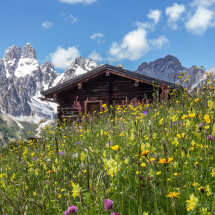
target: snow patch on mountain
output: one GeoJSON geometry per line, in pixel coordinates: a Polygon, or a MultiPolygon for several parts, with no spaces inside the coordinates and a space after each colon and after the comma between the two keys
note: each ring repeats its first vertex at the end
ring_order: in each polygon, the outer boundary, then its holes
{"type": "Polygon", "coordinates": [[[36,59],[25,58],[21,58],[18,63],[18,65],[14,73],[14,74],[17,78],[24,77],[27,75],[32,75],[35,71],[39,70],[39,66],[40,67],[36,59]]]}

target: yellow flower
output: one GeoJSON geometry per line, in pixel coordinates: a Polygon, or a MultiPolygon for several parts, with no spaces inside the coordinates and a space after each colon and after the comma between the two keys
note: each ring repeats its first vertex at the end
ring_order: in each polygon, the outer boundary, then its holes
{"type": "Polygon", "coordinates": [[[177,198],[180,194],[181,193],[173,192],[169,192],[166,196],[166,197],[177,198]]]}
{"type": "Polygon", "coordinates": [[[185,134],[186,133],[183,133],[175,135],[178,137],[176,138],[182,139],[180,138],[184,138],[185,134]]]}
{"type": "Polygon", "coordinates": [[[198,201],[198,198],[193,195],[195,194],[191,194],[190,197],[190,199],[186,201],[187,203],[187,210],[188,212],[195,209],[197,205],[198,201]]]}
{"type": "Polygon", "coordinates": [[[162,174],[161,173],[161,171],[159,171],[155,174],[158,175],[162,174]]]}
{"type": "Polygon", "coordinates": [[[144,167],[147,165],[145,163],[141,163],[141,166],[144,167]]]}
{"type": "Polygon", "coordinates": [[[159,160],[158,163],[165,164],[170,162],[174,159],[169,157],[168,159],[164,158],[159,160]]]}
{"type": "Polygon", "coordinates": [[[118,150],[119,146],[120,145],[116,145],[111,148],[114,150],[118,150]]]}
{"type": "Polygon", "coordinates": [[[195,116],[194,112],[193,114],[189,114],[187,115],[191,118],[194,118],[195,116]]]}
{"type": "Polygon", "coordinates": [[[173,173],[174,176],[177,176],[179,174],[177,173],[173,173]]]}
{"type": "Polygon", "coordinates": [[[209,115],[206,114],[204,117],[204,120],[208,123],[210,123],[210,119],[209,115]]]}
{"type": "Polygon", "coordinates": [[[146,150],[142,152],[143,157],[144,156],[147,156],[147,153],[150,151],[146,150]]]}
{"type": "Polygon", "coordinates": [[[75,199],[76,195],[77,197],[81,189],[79,186],[79,184],[73,184],[73,188],[72,192],[74,193],[72,195],[75,199]]]}
{"type": "Polygon", "coordinates": [[[104,108],[108,106],[105,104],[102,105],[103,109],[104,108]]]}
{"type": "Polygon", "coordinates": [[[56,198],[61,198],[62,195],[61,194],[56,198]]]}

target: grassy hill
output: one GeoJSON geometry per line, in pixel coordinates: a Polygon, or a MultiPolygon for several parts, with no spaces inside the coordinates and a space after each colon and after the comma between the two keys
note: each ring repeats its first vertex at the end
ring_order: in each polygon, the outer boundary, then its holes
{"type": "Polygon", "coordinates": [[[138,103],[108,108],[104,106],[105,110],[96,117],[85,115],[80,117],[80,121],[70,125],[65,119],[62,125],[43,128],[42,139],[37,142],[27,142],[19,141],[5,149],[1,149],[0,164],[0,214],[70,214],[75,213],[83,215],[107,214],[118,215],[145,215],[204,214],[215,214],[215,117],[215,87],[209,80],[206,87],[190,95],[186,90],[180,94],[174,91],[170,94],[172,98],[168,101],[163,101],[156,97],[151,104],[138,103]]]}

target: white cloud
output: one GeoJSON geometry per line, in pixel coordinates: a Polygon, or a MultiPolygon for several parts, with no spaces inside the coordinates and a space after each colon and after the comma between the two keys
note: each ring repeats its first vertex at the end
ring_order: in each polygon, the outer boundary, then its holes
{"type": "Polygon", "coordinates": [[[71,13],[69,16],[69,20],[73,23],[77,22],[78,20],[78,18],[73,16],[71,13]]]}
{"type": "Polygon", "coordinates": [[[103,38],[105,36],[103,34],[99,33],[95,33],[89,38],[94,39],[103,38]]]}
{"type": "Polygon", "coordinates": [[[209,7],[215,4],[215,0],[193,0],[193,3],[192,1],[191,6],[197,6],[197,7],[201,6],[205,7],[209,7]]]}
{"type": "Polygon", "coordinates": [[[66,49],[63,48],[59,46],[55,52],[50,54],[51,61],[54,65],[57,68],[62,69],[66,69],[76,58],[80,56],[80,54],[79,50],[75,47],[69,47],[66,49]]]}
{"type": "Polygon", "coordinates": [[[113,42],[111,47],[110,48],[109,52],[113,60],[122,60],[126,59],[134,61],[135,60],[139,59],[147,53],[150,49],[146,36],[147,34],[146,30],[142,28],[137,28],[139,29],[130,32],[124,37],[121,43],[115,42],[113,42]]]}
{"type": "Polygon", "coordinates": [[[148,14],[147,15],[148,18],[153,20],[156,25],[159,21],[161,17],[161,11],[159,10],[150,10],[148,14]]]}
{"type": "Polygon", "coordinates": [[[201,35],[209,28],[211,27],[215,27],[215,12],[212,10],[199,6],[193,16],[190,17],[185,25],[185,26],[187,29],[189,31],[194,34],[201,35]]]}
{"type": "Polygon", "coordinates": [[[59,1],[64,3],[75,4],[82,3],[88,5],[86,4],[90,4],[95,2],[98,0],[59,0],[59,1]]]}
{"type": "Polygon", "coordinates": [[[53,26],[55,25],[53,23],[49,21],[46,21],[41,24],[41,25],[43,28],[48,29],[52,27],[53,26]]]}
{"type": "Polygon", "coordinates": [[[104,60],[101,55],[94,50],[94,51],[91,52],[88,57],[89,58],[96,61],[103,61],[104,60]]]}
{"type": "Polygon", "coordinates": [[[149,42],[152,46],[152,47],[156,49],[160,49],[164,47],[164,46],[168,47],[169,46],[169,42],[167,38],[165,38],[167,37],[163,35],[163,36],[158,37],[157,39],[153,39],[149,40],[149,42]]]}
{"type": "Polygon", "coordinates": [[[123,60],[128,59],[126,60],[134,61],[139,59],[146,55],[150,50],[155,49],[160,49],[165,45],[167,45],[167,48],[169,44],[168,40],[165,36],[161,36],[157,38],[153,39],[148,39],[147,36],[148,32],[145,28],[140,25],[137,29],[127,33],[121,42],[113,42],[109,50],[109,54],[110,56],[109,60],[112,61],[123,60]]]}
{"type": "Polygon", "coordinates": [[[173,28],[173,29],[177,29],[178,27],[176,22],[181,18],[181,16],[185,11],[185,6],[182,4],[180,5],[176,3],[175,3],[171,6],[167,7],[165,12],[168,17],[168,22],[169,26],[173,28]]]}

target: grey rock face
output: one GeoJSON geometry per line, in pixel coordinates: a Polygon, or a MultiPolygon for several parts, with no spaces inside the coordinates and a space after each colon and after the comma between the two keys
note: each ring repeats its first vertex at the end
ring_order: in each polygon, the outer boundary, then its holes
{"type": "Polygon", "coordinates": [[[31,45],[31,44],[28,43],[24,46],[23,51],[23,58],[27,58],[36,59],[36,53],[34,49],[31,45]]]}
{"type": "Polygon", "coordinates": [[[23,53],[20,47],[14,46],[7,49],[3,60],[0,60],[0,110],[8,114],[15,116],[28,116],[36,114],[34,108],[31,102],[33,97],[39,94],[39,92],[44,90],[44,86],[46,85],[50,87],[54,80],[58,75],[55,71],[53,65],[48,62],[40,67],[36,59],[36,52],[30,44],[27,44],[24,46],[23,53]]]}
{"type": "Polygon", "coordinates": [[[9,75],[13,75],[16,68],[17,68],[18,62],[21,57],[22,53],[21,48],[16,46],[11,46],[13,47],[9,47],[5,52],[4,58],[3,61],[4,59],[5,68],[7,72],[9,75]]]}
{"type": "Polygon", "coordinates": [[[4,66],[4,61],[0,59],[0,77],[3,76],[7,75],[6,74],[5,65],[4,66]]]}
{"type": "Polygon", "coordinates": [[[16,46],[11,46],[13,47],[9,47],[5,52],[4,59],[4,61],[8,62],[6,61],[11,61],[15,59],[18,60],[20,59],[22,53],[21,48],[16,46]]]}
{"type": "Polygon", "coordinates": [[[71,79],[75,77],[85,73],[94,69],[97,67],[98,67],[98,65],[95,61],[84,58],[80,56],[81,57],[76,58],[70,65],[64,73],[61,79],[57,84],[58,84],[71,79]]]}
{"type": "Polygon", "coordinates": [[[51,87],[54,81],[57,77],[58,76],[60,75],[55,71],[54,66],[53,64],[49,62],[46,62],[40,67],[43,75],[42,74],[43,78],[43,90],[45,90],[51,87]]]}
{"type": "Polygon", "coordinates": [[[165,58],[161,58],[149,63],[143,63],[137,68],[136,72],[165,81],[171,82],[174,83],[178,83],[183,86],[186,87],[191,87],[197,83],[204,75],[204,71],[200,69],[195,69],[196,66],[193,66],[190,68],[183,67],[180,62],[177,58],[171,55],[167,55],[165,58]],[[183,72],[183,80],[179,79],[179,78],[183,72]],[[183,81],[187,79],[188,77],[189,81],[183,81]]]}
{"type": "Polygon", "coordinates": [[[136,71],[136,72],[144,74],[149,76],[152,77],[166,81],[173,82],[174,82],[174,75],[176,76],[181,73],[184,69],[181,64],[179,60],[175,57],[170,55],[168,55],[164,58],[161,58],[149,63],[142,63],[138,68],[136,71]]]}

